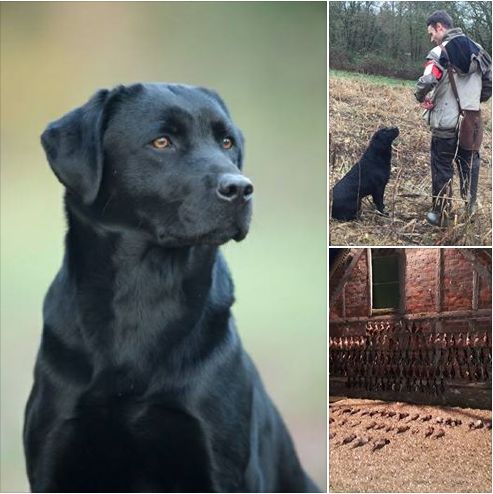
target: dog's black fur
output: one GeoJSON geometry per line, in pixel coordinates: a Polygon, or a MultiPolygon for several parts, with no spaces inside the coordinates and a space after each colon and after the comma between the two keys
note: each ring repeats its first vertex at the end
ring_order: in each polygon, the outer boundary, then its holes
{"type": "Polygon", "coordinates": [[[371,195],[378,212],[385,214],[384,197],[384,191],[390,177],[392,142],[400,134],[397,127],[379,129],[373,136],[368,147],[361,158],[334,187],[332,193],[332,217],[339,220],[347,221],[356,219],[360,211],[362,198],[371,195]]]}
{"type": "Polygon", "coordinates": [[[34,492],[313,492],[318,490],[302,470],[286,427],[264,389],[256,369],[242,347],[232,319],[233,284],[218,246],[231,239],[242,240],[247,233],[251,214],[252,183],[241,173],[243,140],[221,99],[211,90],[180,85],[138,84],[98,92],[89,102],[48,126],[41,139],[51,167],[66,188],[65,201],[68,224],[65,259],[45,298],[43,335],[35,369],[34,385],[26,409],[24,438],[29,480],[34,492]]]}

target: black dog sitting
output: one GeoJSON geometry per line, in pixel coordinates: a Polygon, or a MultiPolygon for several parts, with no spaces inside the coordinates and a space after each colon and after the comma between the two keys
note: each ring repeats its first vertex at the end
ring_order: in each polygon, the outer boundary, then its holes
{"type": "Polygon", "coordinates": [[[89,102],[48,126],[41,139],[52,169],[66,188],[65,200],[68,228],[64,261],[47,294],[44,306],[44,329],[36,365],[34,385],[26,409],[24,439],[29,480],[33,492],[316,492],[317,488],[303,471],[286,427],[270,399],[253,364],[242,347],[230,310],[234,300],[232,279],[217,247],[231,239],[242,240],[249,230],[253,185],[242,173],[243,139],[221,99],[213,91],[181,85],[139,84],[98,92],[89,102]]]}
{"type": "Polygon", "coordinates": [[[357,219],[361,206],[361,199],[366,196],[371,195],[377,209],[380,213],[385,214],[384,203],[384,191],[390,177],[391,157],[391,146],[394,139],[400,134],[397,127],[379,129],[373,136],[368,147],[361,158],[333,188],[332,217],[339,220],[347,221],[357,219]]]}

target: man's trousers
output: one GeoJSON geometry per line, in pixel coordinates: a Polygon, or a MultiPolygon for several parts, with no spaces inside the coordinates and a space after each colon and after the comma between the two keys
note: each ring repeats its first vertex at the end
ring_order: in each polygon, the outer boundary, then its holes
{"type": "Polygon", "coordinates": [[[431,162],[433,209],[436,212],[441,212],[448,211],[450,207],[450,198],[452,194],[453,161],[455,161],[458,171],[460,182],[460,190],[461,196],[471,207],[476,201],[480,163],[480,159],[479,152],[464,150],[459,146],[457,150],[457,137],[451,138],[444,138],[432,137],[431,146],[431,162]]]}

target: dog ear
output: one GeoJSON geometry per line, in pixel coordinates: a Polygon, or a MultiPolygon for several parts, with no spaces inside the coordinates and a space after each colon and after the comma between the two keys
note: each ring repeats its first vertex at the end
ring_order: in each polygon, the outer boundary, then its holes
{"type": "Polygon", "coordinates": [[[67,190],[79,196],[86,205],[94,201],[98,193],[101,181],[103,164],[102,137],[102,131],[103,111],[109,94],[109,90],[100,90],[84,105],[70,112],[61,118],[49,124],[40,138],[49,163],[54,173],[67,190]]]}

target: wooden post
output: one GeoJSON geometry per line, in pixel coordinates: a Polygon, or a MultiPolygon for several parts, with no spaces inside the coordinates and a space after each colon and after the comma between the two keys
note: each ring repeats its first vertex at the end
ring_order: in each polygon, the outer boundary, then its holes
{"type": "MultiPolygon", "coordinates": [[[[435,302],[435,309],[438,314],[440,314],[442,310],[442,297],[443,289],[442,291],[443,279],[443,261],[442,248],[437,248],[436,271],[436,279],[435,302]]],[[[441,331],[442,327],[442,323],[441,319],[436,319],[435,326],[435,332],[441,331]]]]}
{"type": "Polygon", "coordinates": [[[402,315],[406,313],[406,280],[407,258],[407,249],[397,250],[399,254],[399,291],[400,299],[399,304],[400,314],[402,315]]]}
{"type": "Polygon", "coordinates": [[[472,308],[473,312],[478,310],[479,290],[479,277],[478,273],[474,267],[473,265],[473,269],[472,290],[472,308]]]}
{"type": "Polygon", "coordinates": [[[367,264],[367,270],[368,274],[367,278],[368,282],[368,295],[369,301],[368,299],[369,304],[368,309],[368,314],[369,318],[372,315],[373,303],[372,277],[372,259],[371,248],[367,248],[366,250],[367,264]]]}
{"type": "Polygon", "coordinates": [[[346,283],[345,283],[342,289],[342,317],[345,318],[346,318],[346,304],[345,289],[346,283]]]}
{"type": "Polygon", "coordinates": [[[359,259],[364,251],[364,249],[353,249],[354,253],[353,258],[339,282],[336,288],[333,292],[329,297],[329,307],[336,301],[346,283],[350,276],[352,271],[356,265],[359,259]]]}
{"type": "Polygon", "coordinates": [[[457,250],[462,254],[462,256],[467,259],[476,270],[479,276],[487,283],[491,285],[491,273],[483,266],[479,260],[477,260],[471,249],[462,249],[462,248],[457,250]]]}

